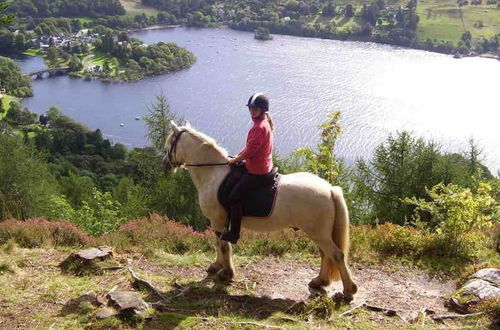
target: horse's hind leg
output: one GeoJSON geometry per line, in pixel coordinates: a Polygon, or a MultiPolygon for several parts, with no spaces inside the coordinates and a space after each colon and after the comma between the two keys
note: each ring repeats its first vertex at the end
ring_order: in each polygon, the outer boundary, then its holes
{"type": "Polygon", "coordinates": [[[315,241],[321,249],[339,268],[344,290],[344,297],[346,301],[352,301],[354,295],[357,291],[357,286],[354,282],[351,274],[345,262],[344,253],[337,246],[332,239],[325,239],[321,240],[315,241]]]}

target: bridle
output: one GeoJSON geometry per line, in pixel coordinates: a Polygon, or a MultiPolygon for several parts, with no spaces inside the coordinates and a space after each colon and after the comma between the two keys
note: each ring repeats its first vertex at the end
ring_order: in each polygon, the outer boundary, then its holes
{"type": "Polygon", "coordinates": [[[180,139],[183,133],[184,133],[188,130],[185,129],[181,129],[175,136],[171,146],[167,154],[168,160],[171,165],[175,167],[185,166],[196,167],[218,166],[227,165],[228,163],[229,162],[213,163],[206,163],[192,164],[182,163],[175,161],[175,155],[177,150],[177,146],[180,139]]]}

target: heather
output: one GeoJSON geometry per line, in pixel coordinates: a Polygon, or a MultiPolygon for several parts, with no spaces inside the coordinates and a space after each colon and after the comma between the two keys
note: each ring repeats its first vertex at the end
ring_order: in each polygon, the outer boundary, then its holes
{"type": "MultiPolygon", "coordinates": [[[[190,227],[159,215],[152,215],[139,219],[135,219],[120,226],[117,230],[98,237],[91,237],[74,225],[66,221],[50,221],[43,219],[30,219],[25,221],[9,220],[0,223],[0,246],[12,241],[21,247],[31,248],[44,247],[60,248],[108,245],[113,247],[117,253],[139,253],[154,258],[158,256],[159,252],[174,255],[198,255],[213,256],[215,236],[210,230],[197,231],[190,227]]],[[[351,226],[351,259],[355,262],[365,264],[392,264],[399,262],[418,265],[426,269],[442,273],[452,274],[463,271],[463,267],[472,267],[476,264],[493,266],[500,263],[500,259],[493,251],[496,239],[500,232],[500,227],[496,226],[487,233],[476,231],[467,236],[461,243],[457,252],[449,253],[446,238],[435,233],[397,224],[383,224],[378,226],[361,225],[351,226]]],[[[260,258],[270,256],[286,258],[290,257],[315,262],[319,253],[317,247],[300,231],[289,229],[280,232],[262,233],[243,231],[241,243],[235,246],[235,254],[239,256],[260,258]]]]}

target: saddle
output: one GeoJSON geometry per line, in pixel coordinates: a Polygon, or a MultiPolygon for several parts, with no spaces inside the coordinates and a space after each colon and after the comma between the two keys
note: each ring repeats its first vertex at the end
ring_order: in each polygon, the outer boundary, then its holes
{"type": "MultiPolygon", "coordinates": [[[[278,168],[273,168],[271,172],[266,175],[266,182],[261,186],[249,191],[244,198],[243,203],[243,215],[253,217],[268,217],[272,212],[275,202],[279,186],[280,179],[280,175],[278,172],[278,168]]],[[[246,174],[247,170],[244,164],[237,164],[239,165],[232,166],[230,171],[222,182],[218,190],[218,199],[228,213],[229,214],[230,209],[229,196],[234,186],[238,183],[242,176],[246,174]]]]}

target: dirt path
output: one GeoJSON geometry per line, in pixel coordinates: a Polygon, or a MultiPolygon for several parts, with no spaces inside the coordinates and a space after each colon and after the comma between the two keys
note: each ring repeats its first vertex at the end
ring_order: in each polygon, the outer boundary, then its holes
{"type": "MultiPolygon", "coordinates": [[[[453,292],[455,286],[452,281],[441,281],[437,279],[432,279],[421,271],[402,268],[392,273],[371,267],[359,267],[353,268],[353,274],[358,285],[359,289],[352,304],[356,305],[368,301],[373,305],[393,309],[406,319],[413,318],[415,314],[426,308],[439,312],[446,310],[443,297],[453,292]]],[[[317,275],[320,268],[303,263],[298,263],[290,261],[274,260],[268,260],[259,262],[245,269],[238,277],[243,281],[251,281],[253,276],[259,278],[257,293],[274,297],[302,300],[307,298],[309,294],[307,285],[311,279],[317,275]]],[[[334,292],[342,290],[341,282],[337,282],[328,290],[330,295],[334,292]]]]}
{"type": "MultiPolygon", "coordinates": [[[[366,267],[357,265],[351,269],[359,288],[352,305],[354,306],[367,301],[373,305],[395,310],[406,320],[414,319],[423,309],[429,309],[441,314],[447,311],[444,305],[444,298],[455,290],[455,283],[449,279],[445,281],[428,276],[424,271],[399,266],[392,272],[379,269],[373,266],[366,267]]],[[[267,296],[273,299],[290,299],[298,301],[305,300],[309,297],[308,282],[319,273],[319,266],[311,265],[307,263],[275,258],[269,258],[245,265],[236,265],[237,274],[233,286],[239,287],[245,290],[249,289],[257,296],[267,296]]],[[[154,270],[146,266],[153,273],[163,273],[169,276],[178,276],[182,278],[195,278],[201,280],[206,276],[205,269],[201,267],[165,267],[153,266],[154,270]]],[[[330,296],[337,291],[342,291],[341,282],[337,282],[327,290],[330,296]]]]}

